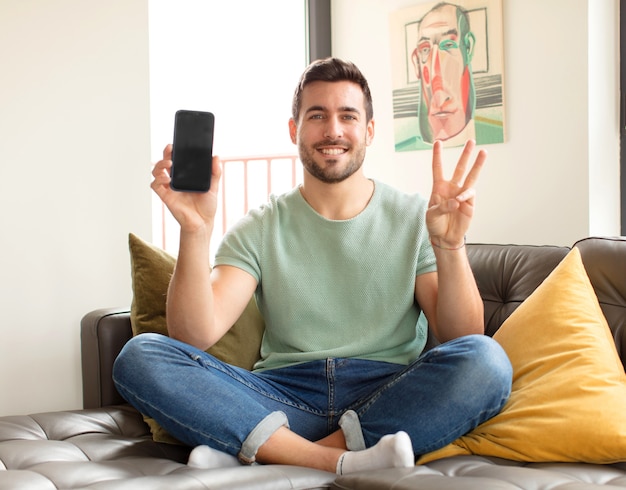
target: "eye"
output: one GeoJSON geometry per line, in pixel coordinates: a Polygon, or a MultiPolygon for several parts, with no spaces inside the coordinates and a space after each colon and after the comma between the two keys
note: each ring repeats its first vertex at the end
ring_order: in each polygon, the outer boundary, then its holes
{"type": "Polygon", "coordinates": [[[418,55],[420,60],[422,63],[426,63],[431,53],[432,45],[428,42],[422,42],[418,44],[416,51],[418,55]]]}
{"type": "Polygon", "coordinates": [[[446,39],[448,40],[444,40],[439,43],[439,49],[443,51],[448,51],[454,49],[458,49],[458,45],[456,41],[452,39],[446,39]]]}

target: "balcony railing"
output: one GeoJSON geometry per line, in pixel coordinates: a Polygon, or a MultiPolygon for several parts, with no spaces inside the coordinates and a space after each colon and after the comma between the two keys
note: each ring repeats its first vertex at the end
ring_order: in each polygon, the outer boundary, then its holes
{"type": "MultiPolygon", "coordinates": [[[[222,159],[222,176],[220,186],[221,198],[212,239],[212,248],[217,246],[222,236],[226,233],[227,229],[247,213],[251,208],[256,207],[266,202],[271,194],[281,194],[293,188],[302,182],[302,169],[299,163],[299,157],[295,155],[266,155],[260,156],[231,157],[222,159]]],[[[165,206],[161,204],[161,247],[173,253],[177,252],[179,227],[165,206]]]]}
{"type": "Polygon", "coordinates": [[[239,219],[247,213],[252,206],[257,206],[265,202],[272,193],[279,194],[285,192],[294,187],[301,181],[301,170],[298,164],[298,157],[294,155],[287,155],[259,156],[222,159],[222,180],[221,185],[222,201],[222,234],[239,219]]]}

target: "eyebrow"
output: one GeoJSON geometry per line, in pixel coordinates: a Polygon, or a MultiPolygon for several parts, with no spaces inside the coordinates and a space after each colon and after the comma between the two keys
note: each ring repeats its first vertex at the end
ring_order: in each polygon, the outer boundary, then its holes
{"type": "MultiPolygon", "coordinates": [[[[357,108],[350,106],[343,106],[339,108],[339,112],[350,112],[360,114],[360,112],[357,108]]],[[[308,108],[305,112],[307,113],[316,111],[320,111],[324,112],[327,111],[327,108],[323,106],[319,105],[315,105],[308,108]]]]}
{"type": "MultiPolygon", "coordinates": [[[[451,29],[443,33],[437,35],[442,36],[453,35],[458,37],[458,29],[454,28],[451,29]]],[[[425,40],[430,42],[431,38],[426,36],[422,36],[418,41],[418,43],[425,40]]]]}

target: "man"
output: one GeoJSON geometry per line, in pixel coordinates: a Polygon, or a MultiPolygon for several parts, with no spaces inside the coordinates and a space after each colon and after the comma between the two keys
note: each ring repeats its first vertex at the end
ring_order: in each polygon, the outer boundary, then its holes
{"type": "Polygon", "coordinates": [[[468,171],[473,142],[465,147],[451,181],[443,180],[440,143],[435,145],[433,156],[434,183],[430,204],[418,196],[409,196],[365,177],[362,166],[366,149],[374,137],[373,109],[368,83],[354,64],[331,58],[312,63],[305,71],[295,93],[289,128],[292,141],[297,144],[304,169],[304,184],[252,212],[227,233],[216,255],[214,270],[210,270],[209,243],[216,213],[220,166],[214,157],[211,190],[205,194],[175,192],[170,188],[171,146],[166,146],[163,159],[154,166],[152,187],[181,225],[179,256],[168,293],[167,314],[169,338],[152,334],[139,335],[126,345],[115,364],[114,377],[119,392],[142,412],[156,419],[167,431],[185,443],[196,446],[189,461],[202,467],[206,445],[238,457],[241,462],[292,464],[345,473],[369,469],[414,465],[415,455],[441,447],[498,413],[510,393],[511,367],[502,349],[483,333],[483,308],[464,248],[464,237],[473,213],[475,183],[486,156],[482,150],[468,171]],[[235,322],[254,293],[266,323],[260,359],[252,373],[223,363],[205,353],[235,322]],[[421,308],[433,332],[444,344],[421,356],[427,334],[417,320],[421,308]]]}
{"type": "Polygon", "coordinates": [[[436,140],[446,141],[448,145],[461,144],[469,138],[476,139],[474,118],[475,94],[471,65],[475,42],[475,38],[470,29],[468,14],[459,6],[443,2],[438,4],[419,21],[417,46],[412,55],[412,59],[416,75],[421,83],[421,92],[418,116],[420,133],[425,142],[432,143],[436,140]]]}

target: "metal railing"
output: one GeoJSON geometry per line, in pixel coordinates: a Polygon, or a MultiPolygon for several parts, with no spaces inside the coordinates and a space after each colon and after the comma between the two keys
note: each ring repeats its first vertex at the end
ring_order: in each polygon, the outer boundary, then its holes
{"type": "MultiPolygon", "coordinates": [[[[271,194],[280,194],[293,188],[302,181],[302,170],[299,164],[299,157],[295,155],[263,155],[259,156],[231,157],[222,159],[222,176],[220,186],[221,200],[216,217],[217,221],[212,239],[212,246],[216,246],[218,241],[234,223],[242,217],[253,207],[258,206],[266,202],[271,194]]],[[[165,206],[161,204],[161,245],[163,249],[174,252],[173,248],[179,233],[177,224],[165,206]]]]}
{"type": "Polygon", "coordinates": [[[252,206],[257,206],[266,201],[272,193],[279,194],[295,187],[299,180],[299,175],[298,155],[272,155],[270,156],[259,156],[237,157],[222,159],[222,178],[221,182],[222,208],[222,235],[237,220],[246,214],[252,206]]]}

